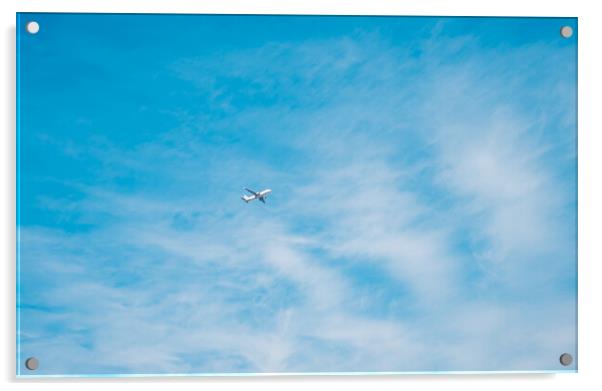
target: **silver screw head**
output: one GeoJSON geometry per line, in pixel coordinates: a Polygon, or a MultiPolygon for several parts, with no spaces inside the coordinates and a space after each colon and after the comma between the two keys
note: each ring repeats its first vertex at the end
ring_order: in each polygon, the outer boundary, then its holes
{"type": "Polygon", "coordinates": [[[39,32],[40,28],[39,23],[35,21],[29,21],[26,25],[26,31],[31,34],[36,34],[39,32]]]}
{"type": "Polygon", "coordinates": [[[573,30],[571,26],[564,26],[560,28],[560,33],[563,38],[570,38],[573,34],[573,30]]]}
{"type": "Polygon", "coordinates": [[[559,360],[562,366],[569,366],[573,361],[572,355],[568,353],[564,353],[560,356],[559,360]]]}
{"type": "Polygon", "coordinates": [[[29,357],[31,358],[26,359],[25,364],[26,368],[30,370],[35,370],[39,367],[39,363],[38,359],[34,357],[29,357]]]}

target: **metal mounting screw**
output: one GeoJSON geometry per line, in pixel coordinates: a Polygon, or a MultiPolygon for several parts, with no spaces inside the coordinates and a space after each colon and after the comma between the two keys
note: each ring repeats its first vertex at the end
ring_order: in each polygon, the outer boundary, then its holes
{"type": "Polygon", "coordinates": [[[573,359],[570,353],[563,353],[559,358],[560,363],[564,366],[568,366],[572,363],[573,359]]]}
{"type": "Polygon", "coordinates": [[[29,357],[31,358],[26,359],[25,364],[26,368],[30,370],[35,370],[39,367],[39,363],[38,359],[34,357],[29,357]]]}
{"type": "Polygon", "coordinates": [[[39,23],[35,21],[31,21],[26,24],[26,31],[29,33],[33,35],[38,33],[40,29],[39,23]]]}
{"type": "Polygon", "coordinates": [[[571,26],[564,26],[560,28],[560,33],[563,38],[570,38],[573,34],[573,30],[571,26]]]}

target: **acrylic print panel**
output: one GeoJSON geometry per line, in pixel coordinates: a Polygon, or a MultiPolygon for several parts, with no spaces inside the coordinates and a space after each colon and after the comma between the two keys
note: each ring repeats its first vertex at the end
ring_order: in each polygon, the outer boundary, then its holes
{"type": "Polygon", "coordinates": [[[96,376],[197,374],[474,372],[513,371],[577,371],[576,282],[576,86],[577,20],[573,18],[492,18],[187,15],[52,14],[18,14],[18,163],[18,283],[17,366],[19,376],[96,376]],[[38,27],[29,33],[26,26],[34,20],[38,27]]]}

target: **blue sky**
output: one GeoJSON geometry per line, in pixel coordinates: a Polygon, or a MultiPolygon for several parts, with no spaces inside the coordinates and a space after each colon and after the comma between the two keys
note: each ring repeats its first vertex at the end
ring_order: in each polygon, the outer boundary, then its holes
{"type": "Polygon", "coordinates": [[[576,356],[576,19],[540,18],[472,18],[19,14],[18,25],[35,18],[42,28],[35,36],[19,31],[19,147],[18,220],[19,238],[18,353],[20,361],[33,355],[41,361],[37,374],[101,374],[279,372],[576,370],[576,362],[564,369],[557,361],[563,351],[576,356]],[[267,204],[240,202],[241,187],[274,189],[267,204]],[[575,31],[571,39],[560,38],[559,27],[569,24],[575,31]]]}

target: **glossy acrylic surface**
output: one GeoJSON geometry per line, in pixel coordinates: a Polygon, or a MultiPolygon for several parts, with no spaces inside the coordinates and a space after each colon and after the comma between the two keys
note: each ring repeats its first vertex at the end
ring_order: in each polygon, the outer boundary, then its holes
{"type": "Polygon", "coordinates": [[[104,376],[302,373],[527,372],[577,371],[577,231],[576,140],[577,20],[573,18],[502,18],[46,14],[17,14],[17,371],[20,376],[104,376]],[[240,200],[245,188],[273,190],[264,202],[240,200]],[[25,30],[29,21],[39,22],[36,35],[25,30]],[[569,366],[559,364],[562,353],[573,355],[569,366]],[[29,357],[38,359],[38,369],[25,368],[29,357]],[[574,29],[569,39],[559,33],[564,25],[574,29]]]}

